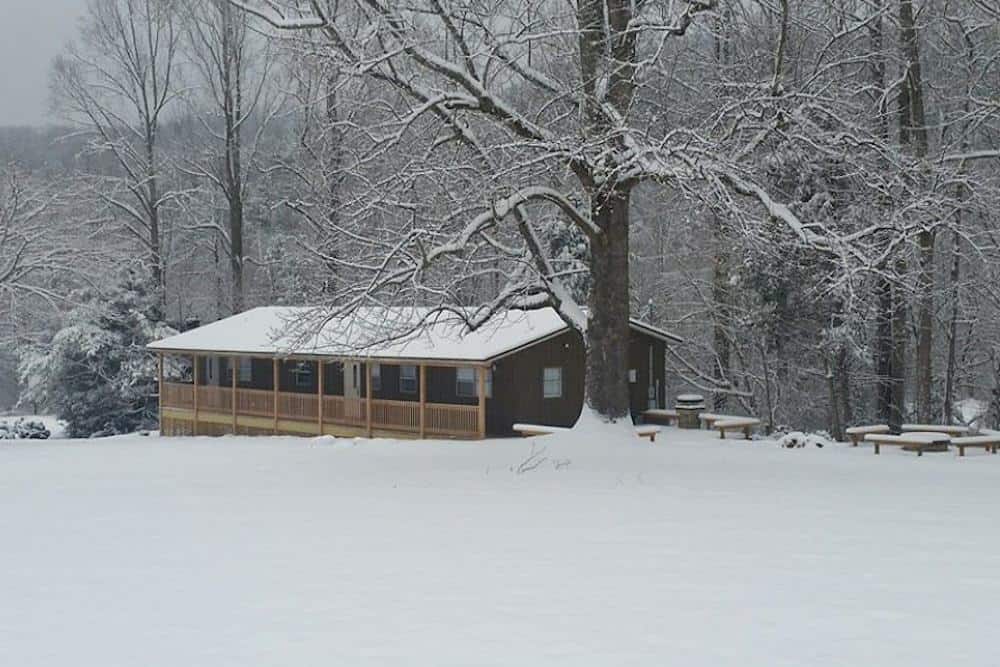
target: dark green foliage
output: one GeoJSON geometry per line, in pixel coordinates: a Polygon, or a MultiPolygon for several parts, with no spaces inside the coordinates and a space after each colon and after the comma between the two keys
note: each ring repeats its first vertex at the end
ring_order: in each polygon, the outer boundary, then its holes
{"type": "Polygon", "coordinates": [[[20,368],[22,381],[26,388],[25,398],[46,406],[65,422],[68,437],[80,437],[125,433],[154,426],[155,420],[156,369],[154,357],[144,349],[148,342],[172,334],[173,330],[162,323],[162,314],[155,292],[149,288],[150,282],[143,273],[130,269],[125,272],[116,286],[103,292],[85,291],[77,295],[78,305],[67,314],[62,328],[54,335],[50,344],[25,355],[20,368]]]}

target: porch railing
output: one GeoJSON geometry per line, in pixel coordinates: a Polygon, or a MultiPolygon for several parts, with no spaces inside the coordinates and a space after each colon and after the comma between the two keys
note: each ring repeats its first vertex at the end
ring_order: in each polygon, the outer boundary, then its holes
{"type": "MultiPolygon", "coordinates": [[[[237,388],[235,392],[236,416],[274,417],[278,419],[316,423],[318,431],[319,413],[319,395],[237,388]],[[277,415],[275,415],[275,400],[277,396],[277,415]]],[[[434,403],[423,403],[424,433],[431,435],[462,437],[477,437],[478,432],[478,406],[434,403]]],[[[421,429],[421,403],[414,401],[371,399],[371,424],[374,429],[418,433],[421,429]]],[[[325,395],[323,399],[323,422],[363,428],[367,426],[368,399],[325,395]]],[[[233,410],[233,390],[228,387],[200,385],[197,392],[198,411],[231,414],[233,410]]],[[[195,409],[194,385],[164,381],[162,388],[162,407],[189,410],[195,409]]]]}

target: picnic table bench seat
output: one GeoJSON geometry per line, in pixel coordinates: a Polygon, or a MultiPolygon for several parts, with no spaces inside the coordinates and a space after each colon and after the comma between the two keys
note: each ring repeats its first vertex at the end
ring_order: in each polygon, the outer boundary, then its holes
{"type": "Polygon", "coordinates": [[[759,419],[746,417],[727,417],[722,419],[714,420],[712,427],[720,431],[720,438],[724,439],[727,431],[739,430],[743,432],[746,439],[750,440],[752,429],[760,425],[761,421],[759,419]]]}
{"type": "Polygon", "coordinates": [[[734,415],[727,415],[707,412],[703,412],[698,415],[699,420],[703,425],[705,429],[710,430],[713,428],[716,421],[728,419],[740,419],[745,417],[734,415]]]}
{"type": "Polygon", "coordinates": [[[636,436],[648,438],[650,442],[654,442],[657,434],[662,430],[657,426],[653,425],[639,425],[635,427],[636,436]]]}
{"type": "Polygon", "coordinates": [[[890,433],[890,426],[883,424],[871,425],[850,427],[845,430],[846,435],[850,438],[853,447],[858,446],[859,441],[869,434],[886,434],[890,433]]]}
{"type": "MultiPolygon", "coordinates": [[[[554,434],[553,433],[569,431],[571,429],[564,427],[550,426],[544,425],[515,423],[512,427],[512,430],[525,437],[554,434]]],[[[654,443],[656,435],[662,430],[658,426],[652,425],[641,425],[635,427],[635,432],[638,437],[645,437],[654,443]]]]}
{"type": "Polygon", "coordinates": [[[924,449],[950,443],[951,439],[946,433],[924,432],[910,432],[898,435],[870,433],[865,436],[865,440],[874,444],[874,451],[876,455],[880,454],[880,446],[885,445],[908,447],[915,447],[919,456],[923,455],[924,449]]]}
{"type": "Polygon", "coordinates": [[[970,447],[980,447],[996,455],[1000,446],[1000,433],[989,433],[984,434],[969,436],[951,437],[950,442],[959,448],[959,456],[965,456],[965,448],[970,447]]]}
{"type": "Polygon", "coordinates": [[[512,430],[525,437],[541,435],[547,435],[559,432],[569,431],[571,429],[564,427],[553,426],[533,424],[516,423],[512,426],[512,430]]]}
{"type": "Polygon", "coordinates": [[[915,432],[941,433],[951,435],[960,436],[968,434],[970,430],[969,427],[953,425],[919,424],[902,424],[901,429],[904,433],[915,432]]]}
{"type": "Polygon", "coordinates": [[[642,413],[644,420],[653,424],[661,424],[670,425],[677,422],[678,418],[677,410],[673,409],[648,409],[642,413]]]}

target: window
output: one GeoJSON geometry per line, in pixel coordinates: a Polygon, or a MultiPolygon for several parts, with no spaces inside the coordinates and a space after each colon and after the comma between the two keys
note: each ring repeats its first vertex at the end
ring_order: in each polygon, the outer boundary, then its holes
{"type": "Polygon", "coordinates": [[[413,394],[417,392],[418,386],[417,367],[412,365],[405,365],[400,367],[400,372],[399,389],[401,393],[413,394]]]}
{"type": "Polygon", "coordinates": [[[543,398],[557,398],[562,397],[562,367],[545,367],[543,371],[543,398]]]}
{"type": "MultiPolygon", "coordinates": [[[[456,396],[470,398],[478,397],[478,380],[477,369],[473,368],[456,368],[456,396]]],[[[485,394],[486,398],[492,398],[493,390],[493,375],[491,369],[487,369],[485,379],[485,394]]]]}
{"type": "Polygon", "coordinates": [[[359,368],[360,368],[358,364],[352,364],[352,388],[356,390],[359,389],[359,368]]]}
{"type": "Polygon", "coordinates": [[[477,396],[476,377],[476,369],[464,367],[456,369],[456,388],[455,390],[456,396],[469,398],[477,396]]]}
{"type": "Polygon", "coordinates": [[[299,362],[293,367],[291,371],[293,377],[294,387],[301,389],[307,389],[312,387],[312,377],[313,373],[312,366],[307,362],[299,362]]]}
{"type": "Polygon", "coordinates": [[[248,384],[252,383],[252,359],[248,357],[240,357],[238,365],[238,382],[242,384],[248,384]]]}
{"type": "Polygon", "coordinates": [[[375,363],[371,365],[372,391],[381,391],[381,369],[380,364],[375,363]]]}

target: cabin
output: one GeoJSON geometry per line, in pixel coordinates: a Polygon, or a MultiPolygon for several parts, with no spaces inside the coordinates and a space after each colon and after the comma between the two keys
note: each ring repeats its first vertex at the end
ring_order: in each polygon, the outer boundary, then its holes
{"type": "MultiPolygon", "coordinates": [[[[584,347],[580,334],[569,328],[553,309],[507,311],[471,333],[453,316],[424,317],[417,309],[363,309],[350,318],[330,319],[317,309],[262,306],[152,343],[147,347],[159,356],[159,405],[162,435],[278,434],[472,439],[512,435],[515,422],[571,427],[579,416],[584,400],[584,347]]],[[[665,345],[682,341],[677,336],[637,320],[630,321],[629,378],[632,415],[665,406],[665,345]]]]}

